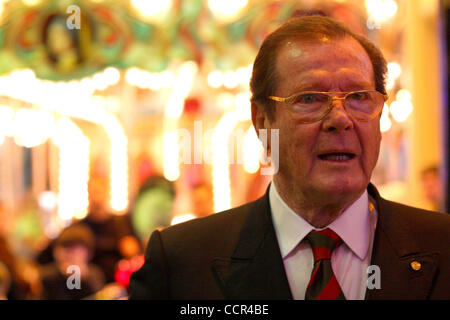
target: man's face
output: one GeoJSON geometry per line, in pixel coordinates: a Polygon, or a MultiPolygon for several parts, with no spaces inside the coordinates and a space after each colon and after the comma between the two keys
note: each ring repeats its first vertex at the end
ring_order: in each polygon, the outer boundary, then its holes
{"type": "Polygon", "coordinates": [[[84,244],[73,244],[65,246],[57,246],[54,250],[54,255],[55,259],[59,264],[66,265],[78,265],[80,266],[86,264],[90,260],[89,254],[89,250],[84,244]]]}
{"type": "Polygon", "coordinates": [[[425,196],[427,200],[435,202],[440,200],[440,183],[438,175],[434,172],[428,172],[422,175],[422,186],[425,196]]]}
{"type": "MultiPolygon", "coordinates": [[[[332,111],[323,119],[314,123],[304,124],[294,120],[286,104],[276,102],[273,122],[264,116],[263,126],[267,129],[279,129],[279,170],[274,179],[277,184],[283,184],[290,194],[298,193],[300,197],[313,201],[332,201],[343,197],[354,198],[362,193],[367,186],[378,157],[381,136],[379,128],[379,117],[367,122],[362,122],[352,118],[344,109],[341,100],[334,100],[332,111]],[[345,160],[339,160],[326,156],[332,153],[352,153],[355,157],[345,160]]],[[[370,59],[360,44],[351,37],[338,40],[325,39],[307,42],[290,41],[283,45],[278,54],[277,66],[278,84],[275,96],[287,97],[295,93],[303,91],[342,92],[375,89],[374,73],[370,59]]]]}

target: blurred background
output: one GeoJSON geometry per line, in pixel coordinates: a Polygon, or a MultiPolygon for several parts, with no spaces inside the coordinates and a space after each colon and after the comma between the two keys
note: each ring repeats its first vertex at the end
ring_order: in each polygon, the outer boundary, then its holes
{"type": "Polygon", "coordinates": [[[251,124],[249,82],[256,53],[265,36],[291,17],[316,14],[332,17],[348,25],[354,32],[365,35],[381,48],[388,62],[388,100],[381,115],[382,145],[380,155],[372,180],[385,198],[423,208],[448,212],[448,54],[447,49],[449,1],[429,0],[298,0],[294,1],[256,0],[0,0],[0,298],[19,299],[125,299],[130,274],[142,265],[146,242],[154,229],[204,216],[254,200],[264,193],[271,179],[264,161],[262,147],[251,124]],[[67,272],[69,265],[80,266],[81,290],[68,290],[67,283],[73,280],[67,272]]]}

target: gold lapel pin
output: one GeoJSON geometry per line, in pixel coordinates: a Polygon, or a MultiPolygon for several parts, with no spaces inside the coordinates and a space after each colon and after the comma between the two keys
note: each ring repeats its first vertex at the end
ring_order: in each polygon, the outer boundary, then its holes
{"type": "Polygon", "coordinates": [[[414,261],[410,263],[411,268],[416,271],[419,271],[421,268],[421,263],[417,261],[414,261]]]}
{"type": "Polygon", "coordinates": [[[374,206],[372,202],[369,202],[369,210],[371,213],[374,209],[374,206]]]}

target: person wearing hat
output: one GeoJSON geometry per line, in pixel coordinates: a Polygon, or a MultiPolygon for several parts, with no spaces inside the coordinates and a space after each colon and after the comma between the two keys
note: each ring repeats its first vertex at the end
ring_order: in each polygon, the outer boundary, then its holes
{"type": "Polygon", "coordinates": [[[100,290],[104,285],[104,275],[102,270],[94,264],[90,263],[95,247],[95,239],[91,230],[86,226],[82,224],[78,224],[69,227],[63,230],[55,242],[53,249],[54,262],[43,266],[41,275],[42,287],[43,289],[41,298],[51,300],[55,299],[60,300],[77,300],[85,298],[100,290]]]}

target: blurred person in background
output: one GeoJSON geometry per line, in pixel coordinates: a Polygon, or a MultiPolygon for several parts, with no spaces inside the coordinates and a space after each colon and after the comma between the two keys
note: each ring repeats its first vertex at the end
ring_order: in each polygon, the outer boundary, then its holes
{"type": "MultiPolygon", "coordinates": [[[[92,262],[100,267],[104,273],[106,283],[115,282],[115,273],[117,264],[123,257],[120,249],[122,240],[127,241],[126,237],[135,235],[131,222],[131,218],[129,214],[119,215],[114,215],[109,208],[108,204],[109,194],[109,184],[107,179],[102,176],[93,176],[89,181],[88,189],[89,195],[89,210],[86,218],[75,222],[73,225],[81,224],[88,227],[94,235],[94,249],[92,262]]],[[[42,264],[53,261],[52,250],[53,242],[39,255],[38,261],[42,264]]]]}
{"type": "Polygon", "coordinates": [[[134,236],[130,235],[121,239],[119,246],[119,249],[121,253],[123,258],[117,264],[115,274],[115,282],[121,285],[128,290],[129,285],[129,281],[132,273],[139,269],[144,263],[144,259],[142,247],[141,242],[134,236]]]}
{"type": "Polygon", "coordinates": [[[32,289],[33,285],[28,278],[30,272],[28,272],[27,263],[20,261],[13,252],[7,240],[4,236],[0,234],[0,262],[8,269],[8,273],[10,278],[10,283],[6,292],[7,298],[11,300],[16,300],[29,299],[33,298],[32,289]]]}
{"type": "Polygon", "coordinates": [[[103,288],[104,284],[104,275],[101,269],[94,264],[90,263],[94,251],[95,241],[94,235],[88,227],[81,224],[77,224],[66,228],[59,236],[56,240],[53,246],[53,250],[54,262],[43,266],[41,272],[42,291],[41,298],[51,300],[77,300],[85,298],[95,293],[103,288]],[[76,283],[76,276],[79,276],[80,287],[70,288],[68,282],[76,283]],[[73,265],[79,273],[73,269],[73,265]]]}
{"type": "Polygon", "coordinates": [[[87,217],[80,221],[91,229],[95,236],[95,250],[92,262],[101,267],[104,272],[107,283],[114,282],[114,276],[117,264],[123,257],[120,249],[122,241],[127,241],[127,236],[134,236],[135,233],[131,224],[131,219],[129,214],[119,215],[114,215],[111,211],[108,204],[109,198],[109,182],[106,178],[100,177],[93,177],[90,181],[89,186],[90,208],[87,217]]]}
{"type": "Polygon", "coordinates": [[[173,208],[176,194],[174,184],[170,181],[159,175],[154,175],[147,178],[140,187],[131,210],[132,225],[136,231],[137,235],[144,247],[147,242],[152,231],[159,228],[163,228],[169,226],[173,217],[173,208]]]}
{"type": "Polygon", "coordinates": [[[7,296],[11,285],[12,278],[8,268],[5,264],[0,261],[0,300],[8,300],[7,296]]]}
{"type": "Polygon", "coordinates": [[[440,211],[444,211],[444,206],[442,194],[443,194],[442,189],[442,185],[441,180],[439,174],[439,168],[436,164],[425,168],[421,172],[421,182],[423,193],[426,199],[429,203],[429,210],[440,211]]]}
{"type": "Polygon", "coordinates": [[[31,260],[35,259],[36,255],[46,246],[48,240],[44,232],[42,217],[43,214],[35,197],[31,189],[26,192],[26,193],[20,205],[17,213],[14,217],[11,228],[7,235],[12,238],[10,243],[13,247],[13,249],[17,255],[25,259],[31,260]]]}
{"type": "MultiPolygon", "coordinates": [[[[172,211],[175,194],[174,184],[161,176],[157,175],[153,175],[145,179],[140,187],[130,213],[127,216],[131,222],[130,230],[136,230],[136,234],[130,233],[121,237],[118,243],[118,250],[120,254],[120,260],[116,261],[114,277],[115,282],[128,289],[131,274],[142,266],[144,262],[144,258],[143,254],[144,246],[152,230],[169,226],[172,218],[172,211]]],[[[105,290],[105,292],[113,292],[118,290],[105,290]]],[[[108,293],[104,294],[108,297],[108,293]]]]}
{"type": "Polygon", "coordinates": [[[204,183],[197,183],[192,188],[192,198],[193,212],[198,218],[205,217],[213,213],[214,213],[213,193],[211,185],[204,183]]]}

